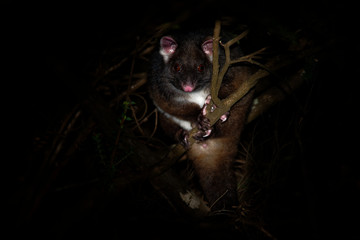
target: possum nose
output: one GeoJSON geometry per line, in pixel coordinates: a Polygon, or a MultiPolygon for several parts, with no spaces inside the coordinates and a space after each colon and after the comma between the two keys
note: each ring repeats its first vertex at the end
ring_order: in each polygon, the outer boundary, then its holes
{"type": "Polygon", "coordinates": [[[183,85],[182,86],[183,90],[186,92],[192,92],[193,91],[195,87],[193,85],[189,84],[185,84],[183,85]]]}

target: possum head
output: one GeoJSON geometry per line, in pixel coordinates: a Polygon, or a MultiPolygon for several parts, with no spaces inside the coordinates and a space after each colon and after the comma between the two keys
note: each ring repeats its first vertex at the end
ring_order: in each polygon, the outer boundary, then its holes
{"type": "Polygon", "coordinates": [[[212,46],[213,42],[211,37],[207,37],[204,39],[189,39],[177,42],[172,36],[163,36],[160,41],[160,54],[163,58],[167,79],[175,88],[184,92],[191,92],[203,89],[209,87],[211,81],[212,65],[212,46]]]}

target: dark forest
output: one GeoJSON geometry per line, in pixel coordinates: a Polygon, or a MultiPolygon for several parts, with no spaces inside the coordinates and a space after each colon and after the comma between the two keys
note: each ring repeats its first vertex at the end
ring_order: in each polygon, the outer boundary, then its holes
{"type": "Polygon", "coordinates": [[[2,157],[5,189],[4,219],[6,228],[15,237],[33,237],[51,239],[93,238],[114,239],[145,237],[160,239],[200,238],[209,239],[359,239],[360,191],[359,160],[357,156],[358,139],[357,84],[359,76],[358,57],[360,50],[358,38],[355,7],[344,1],[201,1],[193,1],[84,3],[80,4],[52,1],[46,4],[3,2],[1,7],[4,71],[2,75],[5,111],[6,146],[2,157]],[[169,153],[173,145],[159,126],[155,107],[149,97],[147,86],[147,75],[152,52],[156,50],[160,38],[169,30],[178,29],[183,30],[201,27],[214,27],[216,20],[220,20],[223,29],[237,36],[247,30],[249,34],[239,42],[246,54],[265,48],[258,61],[265,65],[274,58],[279,61],[269,67],[269,74],[258,82],[256,93],[262,107],[248,122],[242,134],[235,172],[243,179],[239,183],[240,204],[234,216],[211,215],[193,210],[182,201],[178,191],[197,186],[196,177],[185,158],[171,159],[169,153]],[[272,99],[266,102],[266,95],[272,99]]]}

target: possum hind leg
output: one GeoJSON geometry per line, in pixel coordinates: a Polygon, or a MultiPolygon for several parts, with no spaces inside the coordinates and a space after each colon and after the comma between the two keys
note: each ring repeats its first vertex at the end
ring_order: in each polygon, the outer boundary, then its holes
{"type": "Polygon", "coordinates": [[[205,141],[193,144],[188,153],[190,158],[193,162],[194,167],[197,174],[202,188],[212,211],[223,210],[231,210],[234,206],[238,205],[235,176],[233,169],[233,160],[237,152],[236,144],[234,144],[234,140],[230,138],[214,138],[205,141]]]}

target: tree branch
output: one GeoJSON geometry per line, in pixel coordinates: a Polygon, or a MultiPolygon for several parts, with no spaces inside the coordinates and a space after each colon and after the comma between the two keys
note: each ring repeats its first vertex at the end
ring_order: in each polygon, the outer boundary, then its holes
{"type": "Polygon", "coordinates": [[[266,68],[266,67],[258,63],[254,60],[258,55],[265,50],[265,47],[255,52],[245,56],[239,58],[234,60],[231,59],[230,48],[231,46],[245,37],[248,33],[248,31],[245,31],[236,37],[230,40],[224,44],[219,40],[221,21],[216,21],[214,30],[213,49],[213,72],[211,84],[211,103],[207,107],[207,115],[206,117],[210,120],[210,124],[213,125],[219,120],[221,116],[230,110],[232,106],[244,96],[245,96],[247,92],[255,86],[259,79],[260,79],[265,75],[266,71],[260,70],[249,78],[240,88],[225,99],[221,100],[218,98],[218,94],[221,87],[222,81],[225,76],[227,72],[229,67],[233,64],[241,62],[247,62],[266,68]],[[225,54],[225,62],[220,71],[219,70],[219,52],[218,48],[219,44],[224,48],[225,54]],[[217,106],[214,111],[210,111],[210,109],[213,104],[217,106]]]}

